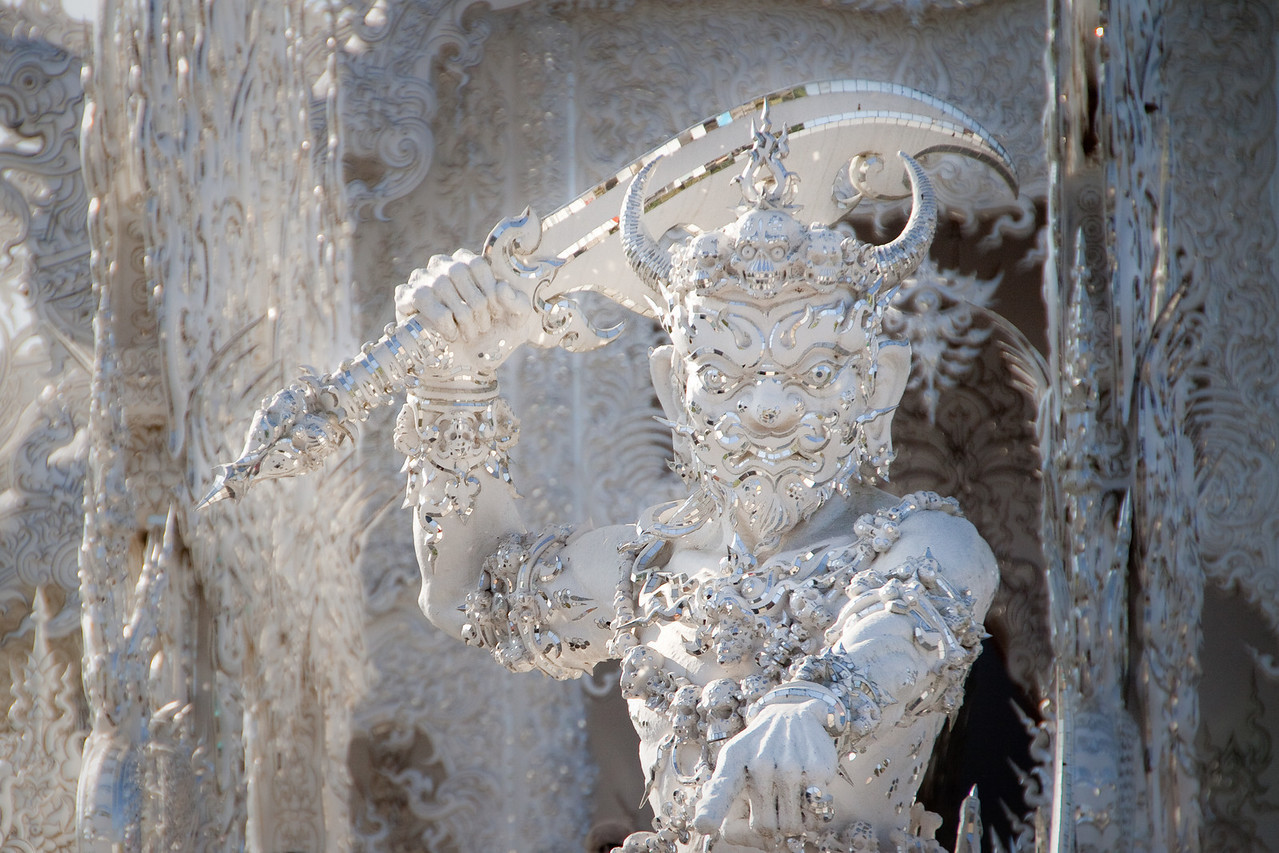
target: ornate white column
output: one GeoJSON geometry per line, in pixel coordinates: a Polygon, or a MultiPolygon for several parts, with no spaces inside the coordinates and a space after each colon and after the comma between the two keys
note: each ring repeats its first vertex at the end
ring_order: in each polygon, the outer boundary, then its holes
{"type": "Polygon", "coordinates": [[[230,454],[228,429],[265,389],[287,379],[298,363],[330,360],[353,345],[339,133],[316,136],[314,119],[334,112],[333,53],[322,46],[331,21],[300,3],[266,10],[253,4],[124,3],[102,9],[85,135],[98,314],[88,517],[81,571],[85,602],[86,676],[93,726],[79,803],[82,834],[98,845],[155,843],[220,850],[246,845],[260,851],[340,849],[349,844],[347,751],[351,709],[365,681],[362,619],[355,567],[364,499],[353,461],[315,482],[267,494],[215,516],[193,512],[215,460],[230,454]]]}

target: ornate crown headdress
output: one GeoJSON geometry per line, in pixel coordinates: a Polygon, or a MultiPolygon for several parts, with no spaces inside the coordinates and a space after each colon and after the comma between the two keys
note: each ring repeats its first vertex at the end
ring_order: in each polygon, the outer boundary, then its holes
{"type": "Polygon", "coordinates": [[[799,209],[791,203],[799,179],[783,162],[788,152],[788,130],[773,133],[766,105],[758,125],[752,122],[753,142],[744,171],[734,180],[742,186],[743,212],[735,222],[720,230],[695,235],[666,251],[649,234],[641,221],[648,184],[658,160],[651,161],[636,176],[628,190],[619,219],[625,258],[641,279],[664,300],[667,317],[683,297],[691,293],[763,303],[780,296],[821,295],[843,290],[870,303],[875,321],[880,318],[897,286],[919,266],[929,250],[936,229],[937,209],[932,185],[920,164],[900,151],[912,188],[912,211],[902,234],[885,245],[872,245],[818,224],[805,226],[793,215],[799,209]]]}

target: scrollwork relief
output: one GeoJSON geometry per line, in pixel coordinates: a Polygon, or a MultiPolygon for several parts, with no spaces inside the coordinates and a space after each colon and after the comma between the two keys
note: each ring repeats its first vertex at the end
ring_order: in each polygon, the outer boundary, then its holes
{"type": "Polygon", "coordinates": [[[901,335],[912,343],[912,374],[908,390],[919,394],[927,413],[929,423],[935,426],[937,407],[941,394],[954,388],[965,376],[991,334],[991,329],[977,326],[973,308],[988,308],[999,283],[999,278],[988,281],[938,269],[931,261],[926,261],[914,277],[899,293],[895,302],[899,312],[886,318],[886,330],[901,335]]]}
{"type": "Polygon", "coordinates": [[[1244,726],[1232,732],[1222,742],[1214,742],[1207,726],[1201,728],[1197,745],[1206,785],[1204,797],[1205,815],[1204,846],[1215,851],[1252,851],[1268,849],[1265,840],[1258,832],[1257,815],[1279,813],[1279,802],[1257,784],[1271,767],[1273,758],[1273,737],[1266,725],[1266,710],[1258,694],[1255,676],[1247,700],[1246,720],[1244,726]]]}
{"type": "Polygon", "coordinates": [[[422,0],[418,2],[381,3],[359,2],[344,9],[345,48],[339,53],[339,72],[345,89],[341,119],[345,136],[348,177],[346,193],[353,214],[385,220],[387,205],[416,189],[431,167],[436,149],[433,121],[437,112],[437,87],[450,78],[456,86],[465,83],[468,69],[479,63],[490,26],[483,17],[469,22],[466,17],[476,0],[422,0]]]}
{"type": "Polygon", "coordinates": [[[1275,171],[1273,75],[1244,73],[1246,67],[1274,67],[1267,37],[1274,29],[1273,15],[1263,4],[1238,1],[1210,11],[1177,14],[1167,74],[1188,84],[1170,88],[1170,107],[1178,115],[1206,104],[1215,117],[1233,116],[1229,130],[1210,120],[1192,128],[1178,124],[1172,143],[1178,157],[1193,163],[1211,155],[1224,171],[1211,183],[1197,184],[1176,195],[1174,246],[1184,277],[1207,289],[1208,347],[1200,372],[1202,389],[1193,400],[1197,437],[1202,443],[1198,481],[1200,523],[1198,529],[1206,571],[1217,586],[1242,592],[1279,635],[1279,575],[1262,568],[1279,565],[1279,522],[1274,513],[1279,466],[1272,449],[1277,437],[1273,419],[1256,419],[1246,413],[1273,410],[1279,403],[1274,327],[1279,308],[1273,289],[1256,285],[1271,278],[1270,258],[1275,250],[1278,229],[1269,217],[1250,218],[1244,227],[1229,210],[1266,208],[1268,187],[1275,171]],[[1232,86],[1213,90],[1205,85],[1197,68],[1212,67],[1232,86]]]}
{"type": "MultiPolygon", "coordinates": [[[[82,524],[79,507],[84,468],[87,379],[92,333],[89,321],[92,307],[88,270],[87,199],[79,168],[79,127],[83,102],[79,58],[41,38],[41,32],[55,30],[55,13],[28,5],[7,11],[3,23],[14,35],[0,35],[0,122],[6,134],[0,144],[0,207],[8,220],[0,274],[6,318],[0,325],[0,390],[9,403],[0,417],[0,548],[10,557],[0,565],[0,594],[24,603],[9,609],[10,618],[28,616],[35,587],[53,583],[64,592],[56,596],[58,606],[78,586],[76,541],[82,524]]],[[[75,628],[74,606],[63,617],[55,616],[46,630],[59,635],[75,628]]],[[[6,618],[4,631],[16,627],[6,618]]]]}
{"type": "Polygon", "coordinates": [[[21,245],[24,289],[39,322],[50,325],[52,333],[84,349],[90,340],[89,319],[92,307],[88,276],[88,244],[85,224],[87,201],[80,173],[78,136],[84,95],[80,82],[80,59],[48,42],[2,36],[0,44],[0,121],[11,137],[0,145],[0,167],[6,176],[0,179],[0,203],[11,222],[4,248],[8,254],[21,245]]]}
{"type": "Polygon", "coordinates": [[[520,676],[516,691],[493,692],[492,679],[511,677],[477,650],[452,648],[449,639],[425,624],[415,612],[401,608],[385,613],[371,629],[370,653],[382,677],[356,712],[352,765],[356,778],[357,807],[354,816],[358,850],[430,850],[513,849],[550,852],[586,835],[593,770],[587,758],[584,730],[559,722],[565,714],[581,713],[581,697],[537,675],[520,676]],[[504,804],[496,820],[482,818],[495,802],[504,804]]]}
{"type": "MultiPolygon", "coordinates": [[[[1257,284],[1271,279],[1277,232],[1273,216],[1238,218],[1231,211],[1268,208],[1276,161],[1273,36],[1275,28],[1273,11],[1264,4],[1242,0],[1203,10],[1169,8],[1164,26],[1167,56],[1160,81],[1169,113],[1169,146],[1178,164],[1217,163],[1204,180],[1180,183],[1170,202],[1173,287],[1185,281],[1202,300],[1203,323],[1199,333],[1200,358],[1192,366],[1194,390],[1187,392],[1187,429],[1195,444],[1195,541],[1205,578],[1186,577],[1184,584],[1208,581],[1221,589],[1239,594],[1263,616],[1273,636],[1279,636],[1279,578],[1272,569],[1279,562],[1275,483],[1279,476],[1273,419],[1255,415],[1279,408],[1274,319],[1279,313],[1274,288],[1257,284]],[[1203,78],[1206,67],[1226,85],[1208,86],[1203,78]],[[1188,114],[1203,114],[1206,121],[1189,124],[1174,119],[1188,114]]],[[[1243,822],[1274,816],[1274,804],[1244,797],[1243,822]]],[[[1223,805],[1211,793],[1212,776],[1203,779],[1206,810],[1223,805]]],[[[1184,728],[1194,725],[1193,705],[1180,707],[1184,728]]],[[[1204,829],[1215,838],[1221,827],[1212,825],[1204,829]]],[[[1193,741],[1184,752],[1197,755],[1193,741]]]]}

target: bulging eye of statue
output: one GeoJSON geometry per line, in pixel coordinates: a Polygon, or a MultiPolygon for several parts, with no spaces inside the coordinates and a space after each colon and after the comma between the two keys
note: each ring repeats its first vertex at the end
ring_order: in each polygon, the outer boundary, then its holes
{"type": "Polygon", "coordinates": [[[729,377],[716,366],[708,364],[701,367],[698,372],[699,381],[703,387],[715,393],[723,393],[729,386],[729,377]]]}
{"type": "Polygon", "coordinates": [[[834,365],[826,361],[820,361],[809,368],[804,381],[811,387],[817,389],[823,388],[829,384],[835,376],[837,371],[834,365]]]}
{"type": "Polygon", "coordinates": [[[785,246],[781,244],[774,244],[770,250],[770,256],[773,261],[780,261],[785,259],[787,251],[785,246]]]}
{"type": "Polygon", "coordinates": [[[756,247],[750,243],[744,243],[738,247],[738,253],[743,260],[748,261],[752,260],[755,256],[756,252],[756,247]]]}

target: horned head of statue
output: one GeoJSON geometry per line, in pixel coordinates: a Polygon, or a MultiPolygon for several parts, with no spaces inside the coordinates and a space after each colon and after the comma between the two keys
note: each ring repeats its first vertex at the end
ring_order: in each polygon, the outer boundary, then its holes
{"type": "Polygon", "coordinates": [[[743,192],[739,218],[723,229],[693,235],[667,249],[657,243],[641,222],[645,200],[657,158],[636,175],[625,197],[620,218],[621,239],[628,264],[653,293],[659,316],[668,330],[681,313],[678,306],[691,296],[760,304],[799,298],[817,299],[850,297],[866,301],[873,334],[879,334],[879,323],[901,281],[911,275],[927,255],[936,230],[937,206],[929,177],[916,160],[899,151],[912,189],[912,211],[900,236],[885,245],[870,244],[817,223],[805,225],[797,218],[798,208],[791,203],[799,177],[784,166],[788,150],[786,129],[773,133],[766,105],[758,125],[752,122],[753,142],[746,167],[736,179],[743,192]]]}
{"type": "Polygon", "coordinates": [[[653,352],[651,367],[655,388],[675,434],[676,466],[696,488],[692,499],[663,525],[674,531],[689,526],[688,517],[706,518],[705,500],[711,500],[742,535],[764,548],[775,546],[786,531],[815,511],[833,491],[846,489],[850,482],[885,477],[892,457],[891,420],[909,376],[909,346],[886,338],[881,322],[901,281],[916,270],[928,252],[936,228],[936,204],[928,177],[916,160],[901,154],[912,188],[913,208],[903,233],[887,245],[873,245],[820,224],[803,225],[792,202],[799,177],[786,168],[787,133],[773,133],[766,113],[752,129],[753,142],[745,168],[738,177],[743,200],[737,219],[720,230],[691,234],[666,251],[646,231],[640,218],[655,160],[639,172],[628,191],[620,219],[624,251],[631,266],[648,287],[656,312],[673,343],[653,352]]]}

